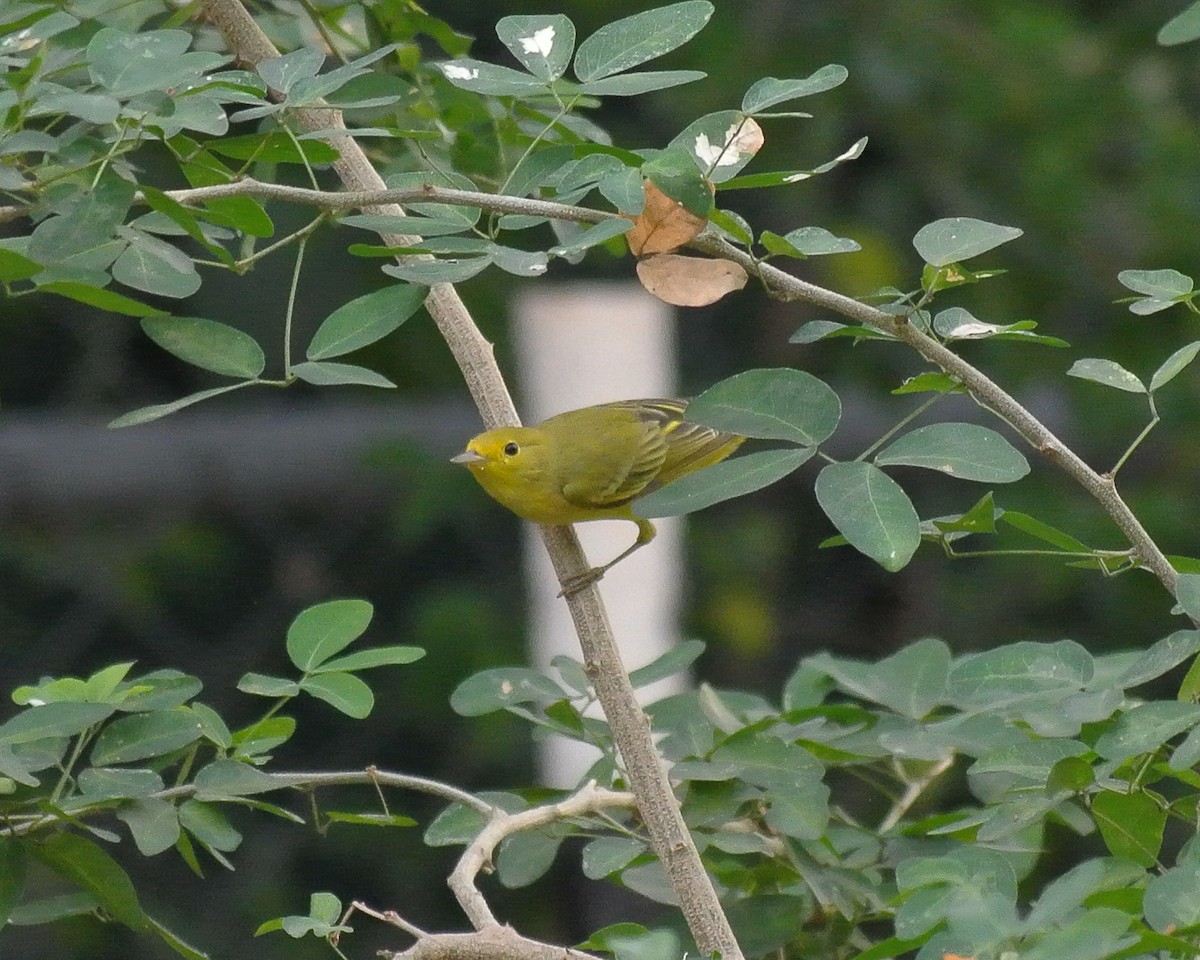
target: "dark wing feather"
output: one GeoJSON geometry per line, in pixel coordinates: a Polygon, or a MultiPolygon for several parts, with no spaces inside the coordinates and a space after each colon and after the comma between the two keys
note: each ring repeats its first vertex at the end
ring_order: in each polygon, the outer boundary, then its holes
{"type": "Polygon", "coordinates": [[[624,401],[607,405],[633,414],[643,426],[643,436],[638,452],[625,476],[606,493],[605,502],[613,505],[651,492],[693,471],[716,463],[732,454],[746,438],[687,421],[684,417],[688,401],[672,399],[646,399],[633,401],[624,401]]]}

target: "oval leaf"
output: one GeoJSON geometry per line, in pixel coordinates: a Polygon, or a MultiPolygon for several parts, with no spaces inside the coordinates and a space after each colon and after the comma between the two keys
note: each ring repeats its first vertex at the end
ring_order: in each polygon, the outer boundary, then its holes
{"type": "Polygon", "coordinates": [[[837,64],[830,64],[821,68],[805,79],[779,79],[772,77],[766,77],[757,81],[749,88],[744,96],[741,109],[748,114],[754,114],[785,101],[815,94],[837,87],[847,79],[849,73],[845,67],[837,64]]]}
{"type": "Polygon", "coordinates": [[[636,515],[650,518],[672,516],[694,512],[725,500],[751,493],[775,482],[795,470],[812,456],[813,448],[760,451],[722,462],[687,475],[636,501],[633,508],[636,515]]]}
{"type": "Polygon", "coordinates": [[[486,670],[469,677],[460,684],[451,695],[450,703],[455,712],[463,716],[477,716],[529,702],[553,702],[566,697],[565,691],[549,678],[532,669],[519,667],[506,667],[486,670]]]}
{"type": "Polygon", "coordinates": [[[289,657],[295,666],[304,672],[318,667],[364,633],[373,618],[373,607],[369,602],[359,599],[345,599],[325,602],[305,609],[294,620],[288,629],[286,645],[289,657]]]}
{"type": "Polygon", "coordinates": [[[927,264],[939,267],[974,257],[1022,235],[1021,229],[996,224],[972,218],[946,218],[926,225],[920,229],[913,239],[913,245],[927,264]]]}
{"type": "Polygon", "coordinates": [[[496,32],[499,38],[529,72],[544,80],[558,79],[565,71],[575,46],[575,29],[571,20],[562,15],[540,15],[536,16],[506,16],[497,23],[496,32]]]}
{"type": "Polygon", "coordinates": [[[145,317],[140,323],[147,336],[165,350],[185,362],[222,375],[250,379],[261,374],[265,366],[265,359],[262,349],[251,336],[228,325],[201,318],[173,317],[145,317]]]}
{"type": "Polygon", "coordinates": [[[838,530],[850,544],[891,572],[901,569],[908,563],[920,543],[919,519],[911,502],[900,486],[874,465],[860,462],[828,464],[817,477],[815,490],[819,504],[838,530]]]}
{"type": "Polygon", "coordinates": [[[1138,377],[1114,361],[1100,358],[1084,358],[1075,362],[1067,372],[1068,375],[1087,380],[1128,392],[1137,393],[1146,393],[1146,387],[1138,377]]]}
{"type": "Polygon", "coordinates": [[[908,465],[933,469],[962,479],[998,483],[1013,482],[1028,474],[1030,467],[1024,456],[997,432],[979,425],[960,423],[939,423],[920,428],[901,437],[875,457],[877,466],[908,465]]]}
{"type": "Polygon", "coordinates": [[[316,386],[361,385],[385,388],[394,388],[395,384],[383,375],[369,369],[357,365],[326,361],[310,361],[293,365],[292,371],[299,379],[316,386]]]}
{"type": "Polygon", "coordinates": [[[307,677],[299,683],[303,690],[316,697],[323,700],[341,712],[357,719],[362,719],[369,715],[373,707],[374,697],[369,686],[359,678],[350,673],[332,672],[307,677]]]}
{"type": "Polygon", "coordinates": [[[358,298],[335,310],[320,326],[314,335],[306,351],[307,358],[312,361],[322,360],[348,353],[375,342],[395,330],[419,308],[427,292],[425,287],[398,283],[358,298]]]}
{"type": "Polygon", "coordinates": [[[1186,345],[1173,353],[1155,372],[1152,377],[1149,389],[1153,392],[1171,380],[1193,361],[1200,350],[1200,340],[1186,345]]]}
{"type": "Polygon", "coordinates": [[[587,82],[619,73],[676,49],[697,33],[708,21],[714,10],[713,5],[705,0],[686,0],[680,3],[646,11],[603,26],[581,43],[575,58],[574,71],[580,81],[587,82]]]}
{"type": "Polygon", "coordinates": [[[688,418],[722,430],[760,439],[784,440],[807,446],[815,446],[831,436],[840,420],[841,406],[837,394],[821,380],[805,372],[786,368],[773,368],[747,371],[715,384],[688,405],[688,418]]]}

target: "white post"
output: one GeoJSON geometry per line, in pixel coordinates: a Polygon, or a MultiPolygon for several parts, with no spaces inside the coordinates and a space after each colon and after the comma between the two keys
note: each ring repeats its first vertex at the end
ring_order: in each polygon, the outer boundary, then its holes
{"type": "MultiPolygon", "coordinates": [[[[523,418],[532,425],[556,413],[604,401],[675,396],[675,327],[672,309],[632,283],[574,283],[565,285],[533,285],[514,304],[517,358],[523,418]]],[[[658,657],[678,641],[678,611],[680,600],[681,530],[677,519],[656,520],[657,539],[612,569],[599,585],[627,667],[631,670],[658,657]]],[[[580,654],[566,605],[555,596],[559,588],[549,561],[531,526],[526,533],[524,556],[531,606],[533,664],[554,675],[550,660],[561,653],[579,660],[580,654]]],[[[566,788],[575,785],[596,756],[572,741],[555,738],[539,742],[540,779],[547,785],[566,788]]],[[[638,532],[632,523],[605,520],[576,527],[590,562],[597,565],[613,558],[632,543],[638,532]]],[[[676,677],[641,691],[647,701],[681,690],[684,680],[676,677]]]]}

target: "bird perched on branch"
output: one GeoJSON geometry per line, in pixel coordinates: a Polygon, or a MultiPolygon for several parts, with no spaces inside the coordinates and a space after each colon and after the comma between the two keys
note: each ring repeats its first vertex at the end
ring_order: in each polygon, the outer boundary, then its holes
{"type": "Polygon", "coordinates": [[[645,399],[606,403],[561,413],[534,427],[502,427],[476,435],[452,461],[467,466],[487,493],[517,515],[538,524],[561,525],[594,520],[613,519],[629,520],[638,526],[638,537],[629,548],[604,565],[593,568],[564,586],[563,594],[573,593],[601,578],[610,568],[656,537],[655,527],[649,520],[633,515],[632,504],[639,498],[683,476],[716,463],[731,455],[746,438],[685,420],[687,400],[645,399]]]}

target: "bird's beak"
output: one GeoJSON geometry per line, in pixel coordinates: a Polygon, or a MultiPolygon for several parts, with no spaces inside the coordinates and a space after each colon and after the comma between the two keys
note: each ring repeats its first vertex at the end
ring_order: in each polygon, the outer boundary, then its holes
{"type": "Polygon", "coordinates": [[[451,458],[449,462],[468,466],[471,464],[483,461],[485,458],[480,455],[476,452],[472,450],[467,450],[451,458]]]}

